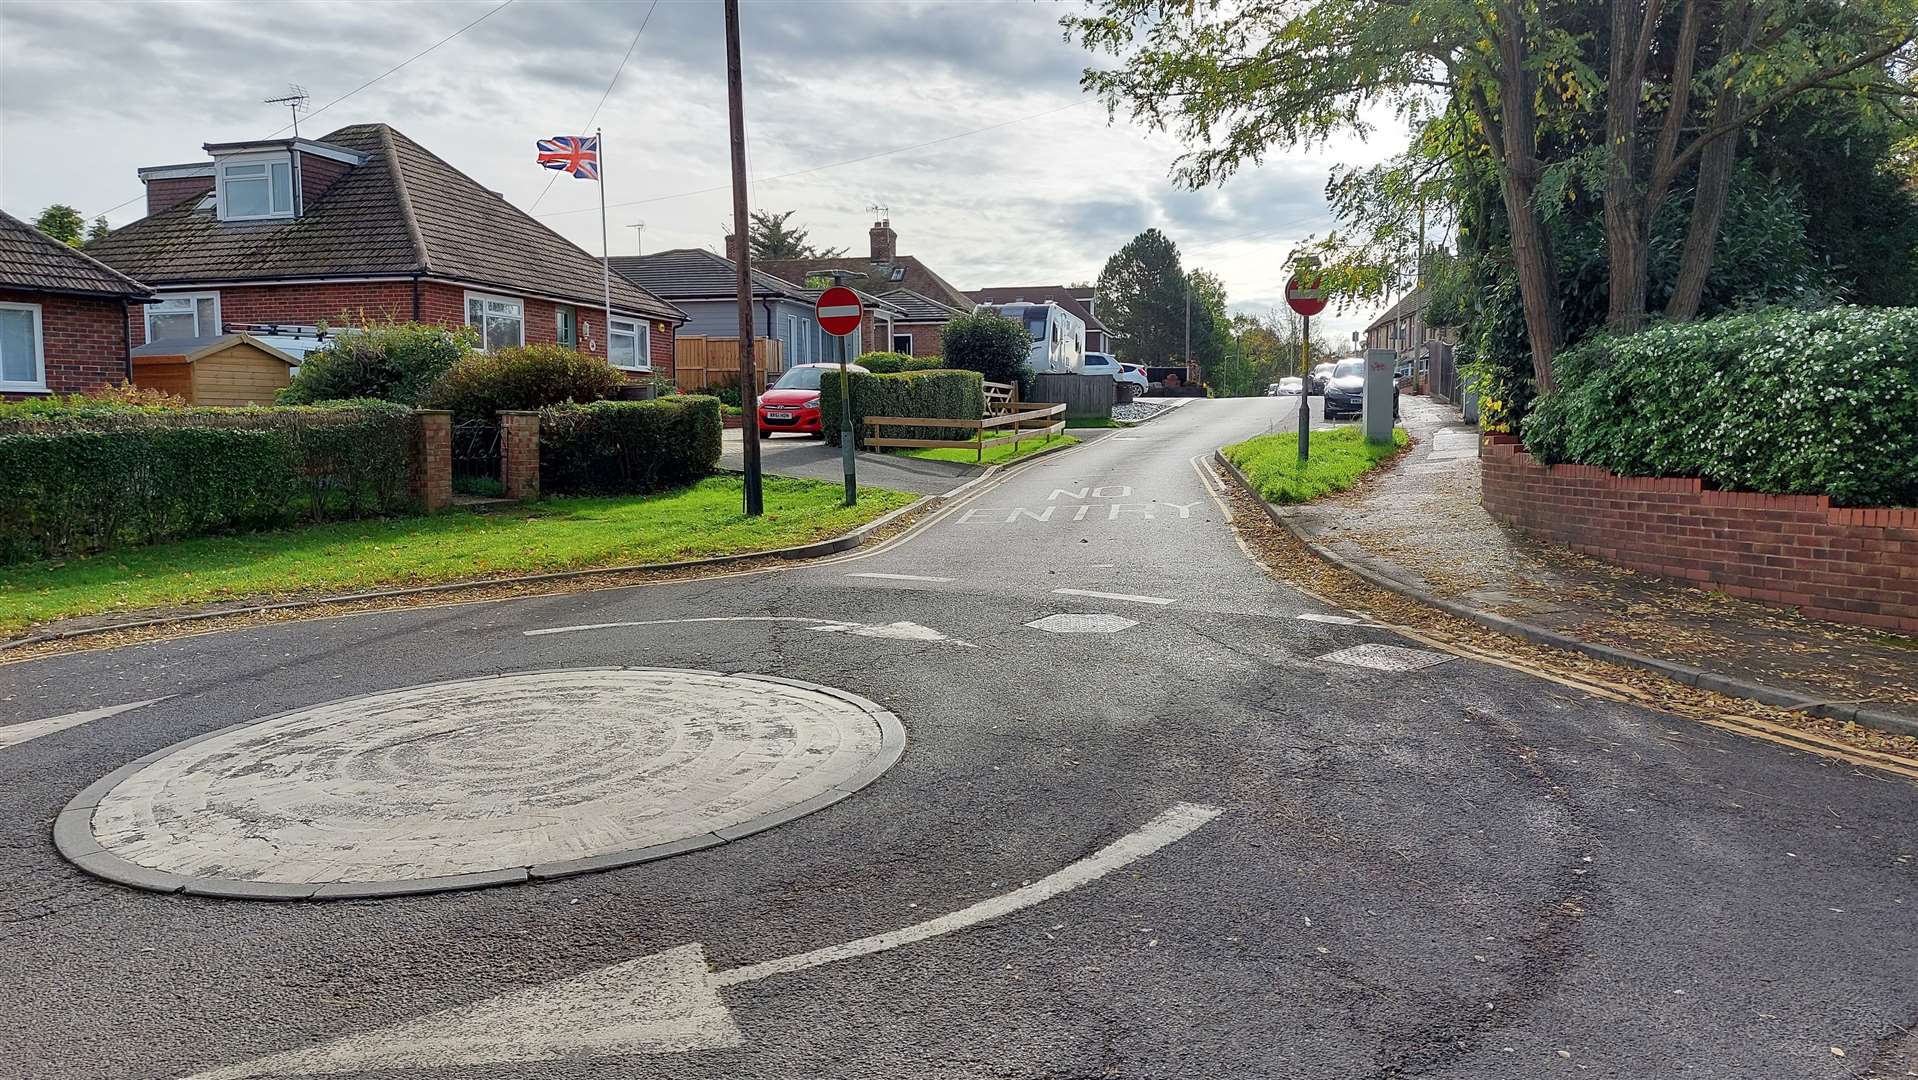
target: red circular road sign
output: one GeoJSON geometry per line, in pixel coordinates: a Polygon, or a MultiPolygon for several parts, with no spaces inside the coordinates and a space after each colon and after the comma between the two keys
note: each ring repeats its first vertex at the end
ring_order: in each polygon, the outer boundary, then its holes
{"type": "Polygon", "coordinates": [[[852,289],[844,287],[832,287],[823,292],[815,303],[815,312],[819,325],[824,332],[838,337],[855,333],[860,327],[863,315],[863,308],[858,296],[852,289]]]}
{"type": "Polygon", "coordinates": [[[1305,316],[1317,315],[1327,307],[1327,299],[1322,276],[1314,274],[1307,281],[1302,282],[1297,274],[1288,279],[1286,290],[1286,298],[1289,306],[1296,312],[1305,316]]]}

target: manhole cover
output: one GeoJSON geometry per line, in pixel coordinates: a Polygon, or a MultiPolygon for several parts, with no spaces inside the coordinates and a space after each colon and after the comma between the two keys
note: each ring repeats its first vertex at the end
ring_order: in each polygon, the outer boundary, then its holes
{"type": "Polygon", "coordinates": [[[1060,634],[1087,633],[1114,633],[1137,625],[1136,621],[1109,614],[1055,614],[1024,624],[1029,627],[1060,634]]]}
{"type": "Polygon", "coordinates": [[[1387,672],[1410,672],[1447,662],[1454,657],[1439,653],[1385,644],[1368,643],[1339,650],[1319,656],[1317,660],[1387,672]]]}
{"type": "Polygon", "coordinates": [[[320,705],[212,733],[135,762],[80,794],[60,817],[55,838],[68,858],[101,877],[165,891],[262,898],[386,895],[505,883],[620,866],[736,839],[831,804],[878,778],[903,752],[904,734],[893,714],[856,695],[793,680],[673,669],[585,669],[508,675],[420,686],[320,705]]]}

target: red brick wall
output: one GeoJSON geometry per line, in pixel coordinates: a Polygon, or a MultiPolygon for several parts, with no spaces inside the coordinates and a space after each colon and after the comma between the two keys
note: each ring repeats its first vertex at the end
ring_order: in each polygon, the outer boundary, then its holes
{"type": "MultiPolygon", "coordinates": [[[[127,382],[125,325],[127,304],[123,301],[30,292],[0,291],[0,301],[40,305],[47,390],[57,393],[78,393],[127,382]]],[[[9,399],[25,396],[9,393],[9,399]]]]}
{"type": "Polygon", "coordinates": [[[146,214],[150,216],[188,199],[204,195],[214,190],[215,181],[212,175],[201,177],[191,177],[150,180],[146,182],[146,214]]]}
{"type": "Polygon", "coordinates": [[[1677,578],[1743,598],[1796,607],[1809,616],[1918,634],[1918,509],[1849,509],[1832,507],[1826,496],[1782,496],[1705,490],[1697,479],[1621,477],[1601,468],[1579,465],[1542,466],[1508,436],[1488,436],[1481,450],[1484,506],[1496,519],[1595,558],[1636,570],[1677,578]]]}
{"type": "MultiPolygon", "coordinates": [[[[340,282],[319,284],[225,287],[214,290],[180,289],[176,291],[218,291],[220,298],[220,316],[222,323],[284,323],[308,325],[321,321],[337,324],[376,320],[406,321],[413,318],[413,282],[340,282]]],[[[455,326],[465,322],[465,287],[424,281],[420,286],[420,321],[455,326]]],[[[523,297],[527,344],[557,342],[556,303],[523,297]]],[[[595,355],[604,356],[603,309],[580,306],[581,348],[595,355]]],[[[654,374],[672,377],[675,329],[669,322],[663,332],[656,323],[651,330],[654,374]]],[[[129,321],[134,346],[145,343],[143,309],[137,305],[130,310],[129,321]]],[[[648,375],[628,372],[629,381],[643,381],[648,375]]]]}
{"type": "MultiPolygon", "coordinates": [[[[917,357],[943,356],[943,346],[941,334],[944,325],[926,324],[895,324],[894,335],[910,335],[912,339],[911,355],[917,357]]],[[[883,351],[892,351],[889,342],[883,351]]]]}

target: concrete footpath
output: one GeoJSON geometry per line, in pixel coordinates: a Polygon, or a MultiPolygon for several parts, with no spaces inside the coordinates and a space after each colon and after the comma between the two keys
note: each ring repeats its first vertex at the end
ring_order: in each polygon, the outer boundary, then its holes
{"type": "Polygon", "coordinates": [[[1280,508],[1279,513],[1302,539],[1326,556],[1363,568],[1408,592],[1578,640],[1701,671],[1700,685],[1737,693],[1719,680],[1772,696],[1772,704],[1918,734],[1918,641],[1829,622],[1603,563],[1527,537],[1494,521],[1481,506],[1476,432],[1451,410],[1424,397],[1402,398],[1403,423],[1416,440],[1412,452],[1392,469],[1350,492],[1306,506],[1280,508]]]}

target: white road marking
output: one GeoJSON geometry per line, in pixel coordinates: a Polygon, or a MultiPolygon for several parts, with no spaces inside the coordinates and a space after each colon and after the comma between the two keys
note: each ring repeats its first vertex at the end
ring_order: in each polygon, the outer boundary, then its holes
{"type": "Polygon", "coordinates": [[[1109,614],[1056,614],[1023,624],[1028,627],[1058,634],[1097,633],[1115,633],[1138,625],[1136,621],[1109,614]]]}
{"type": "Polygon", "coordinates": [[[172,694],[161,697],[46,718],[0,727],[0,749],[10,748],[42,736],[136,709],[165,700],[172,694]]]}
{"type": "Polygon", "coordinates": [[[1176,599],[1139,595],[1125,594],[1066,588],[1051,590],[1056,594],[1148,604],[1161,606],[1175,603],[1176,599]]]}
{"type": "Polygon", "coordinates": [[[939,583],[950,582],[954,580],[950,577],[904,574],[869,572],[865,573],[850,573],[847,577],[908,581],[934,582],[939,583]]]}
{"type": "Polygon", "coordinates": [[[1303,613],[1296,616],[1298,620],[1345,625],[1358,625],[1364,623],[1363,619],[1353,617],[1315,613],[1303,613]]]}
{"type": "Polygon", "coordinates": [[[750,622],[787,622],[817,624],[835,622],[835,620],[807,617],[757,616],[722,616],[673,619],[626,621],[573,625],[524,631],[522,636],[541,636],[603,629],[688,623],[750,622]]]}
{"type": "Polygon", "coordinates": [[[927,641],[946,641],[963,647],[976,648],[974,644],[947,636],[933,629],[909,622],[896,622],[877,626],[813,617],[767,616],[718,616],[655,620],[639,620],[565,626],[522,631],[522,636],[543,636],[603,629],[698,623],[751,622],[803,623],[811,625],[807,628],[828,632],[841,632],[869,637],[927,641]]]}
{"type": "Polygon", "coordinates": [[[1222,813],[1219,807],[1181,802],[1100,851],[1019,889],[898,930],[714,974],[708,968],[702,945],[691,943],[542,986],[529,987],[395,1025],[196,1074],[188,1080],[245,1080],[256,1077],[349,1072],[372,1068],[404,1070],[673,1053],[738,1046],[747,1041],[718,994],[719,989],[898,948],[1004,916],[1044,902],[1140,860],[1185,837],[1222,813]]]}
{"type": "Polygon", "coordinates": [[[880,625],[871,625],[851,623],[831,624],[812,627],[815,631],[845,633],[856,636],[921,641],[942,641],[969,648],[978,648],[971,643],[951,637],[931,628],[907,621],[901,621],[880,625]]]}
{"type": "Polygon", "coordinates": [[[1415,671],[1451,661],[1454,657],[1440,653],[1386,644],[1367,643],[1335,651],[1315,658],[1321,661],[1388,672],[1406,672],[1415,671]]]}

